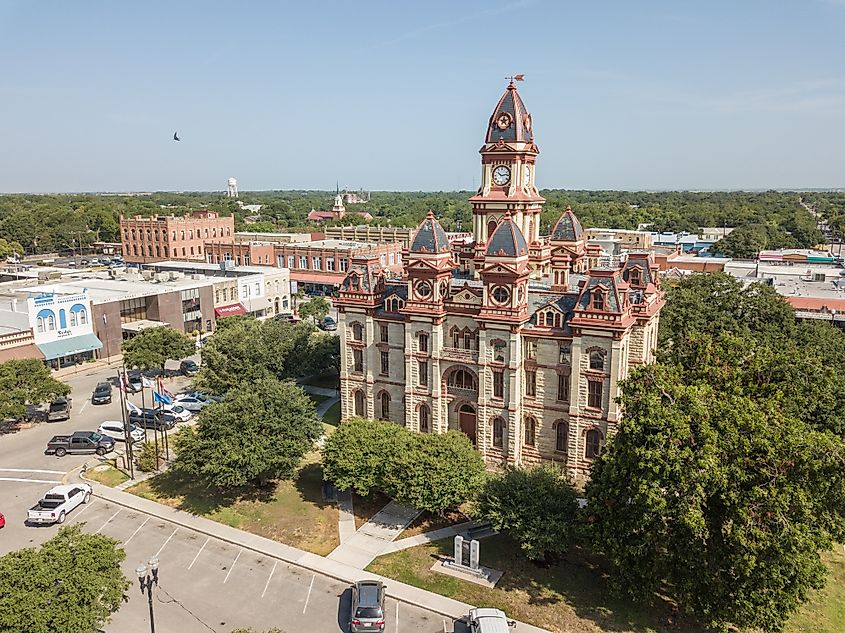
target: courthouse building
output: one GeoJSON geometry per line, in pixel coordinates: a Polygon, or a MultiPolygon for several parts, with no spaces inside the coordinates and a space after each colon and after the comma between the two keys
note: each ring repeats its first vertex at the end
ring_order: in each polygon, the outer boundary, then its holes
{"type": "Polygon", "coordinates": [[[544,202],[535,185],[536,148],[531,118],[512,81],[491,115],[481,152],[482,186],[472,198],[474,240],[455,245],[431,212],[420,224],[403,259],[403,278],[392,277],[376,255],[353,256],[337,301],[340,325],[342,417],[361,416],[389,420],[419,432],[464,431],[490,465],[558,462],[575,478],[587,477],[591,462],[620,421],[619,384],[637,365],[653,362],[659,314],[664,301],[653,259],[648,253],[631,253],[617,268],[594,268],[583,229],[573,211],[566,209],[548,237],[540,235],[540,215],[544,202]]]}

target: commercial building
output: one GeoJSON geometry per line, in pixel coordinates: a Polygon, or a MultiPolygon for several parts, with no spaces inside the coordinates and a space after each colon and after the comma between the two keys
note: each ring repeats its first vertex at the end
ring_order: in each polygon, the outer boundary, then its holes
{"type": "Polygon", "coordinates": [[[419,432],[445,432],[452,429],[463,431],[491,466],[557,461],[575,478],[585,477],[608,436],[615,431],[622,415],[619,385],[632,368],[653,361],[660,311],[664,301],[654,260],[648,253],[631,253],[619,268],[592,268],[585,234],[575,214],[567,208],[548,237],[539,234],[543,200],[535,185],[535,160],[539,152],[534,142],[531,118],[512,81],[489,119],[482,155],[482,186],[473,198],[473,235],[469,243],[453,243],[431,212],[415,231],[404,259],[402,278],[393,278],[378,256],[362,252],[353,255],[337,300],[341,346],[341,417],[360,416],[387,419],[419,432]]]}
{"type": "Polygon", "coordinates": [[[145,263],[175,259],[198,261],[202,262],[205,258],[203,248],[205,241],[233,242],[234,238],[234,217],[221,217],[216,213],[208,211],[195,211],[186,216],[158,215],[149,217],[137,216],[130,218],[120,217],[121,242],[124,261],[136,263],[145,263]]]}

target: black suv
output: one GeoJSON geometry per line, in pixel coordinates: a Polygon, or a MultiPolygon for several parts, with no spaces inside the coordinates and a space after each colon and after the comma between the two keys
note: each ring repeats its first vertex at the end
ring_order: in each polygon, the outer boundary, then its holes
{"type": "Polygon", "coordinates": [[[184,376],[191,377],[196,375],[199,371],[199,367],[195,361],[187,359],[180,362],[180,371],[184,376]]]}
{"type": "Polygon", "coordinates": [[[112,387],[110,383],[102,382],[103,383],[98,383],[93,392],[91,400],[92,404],[108,404],[112,402],[112,387]]]}
{"type": "Polygon", "coordinates": [[[166,412],[161,412],[151,409],[143,409],[139,411],[133,411],[129,413],[129,422],[141,428],[161,430],[169,430],[175,427],[178,421],[176,417],[166,412]]]}

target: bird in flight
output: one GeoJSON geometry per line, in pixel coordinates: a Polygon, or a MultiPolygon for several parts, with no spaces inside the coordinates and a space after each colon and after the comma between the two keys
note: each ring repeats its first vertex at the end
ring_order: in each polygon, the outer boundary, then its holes
{"type": "Polygon", "coordinates": [[[178,141],[182,140],[178,137],[178,132],[174,132],[173,139],[174,141],[178,141]]]}

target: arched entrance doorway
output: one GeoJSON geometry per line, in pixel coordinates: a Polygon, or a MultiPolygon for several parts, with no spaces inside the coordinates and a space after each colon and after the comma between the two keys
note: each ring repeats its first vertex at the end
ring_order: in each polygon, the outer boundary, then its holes
{"type": "Polygon", "coordinates": [[[468,436],[474,446],[476,446],[476,411],[470,404],[462,404],[458,410],[459,426],[460,430],[468,436]]]}

